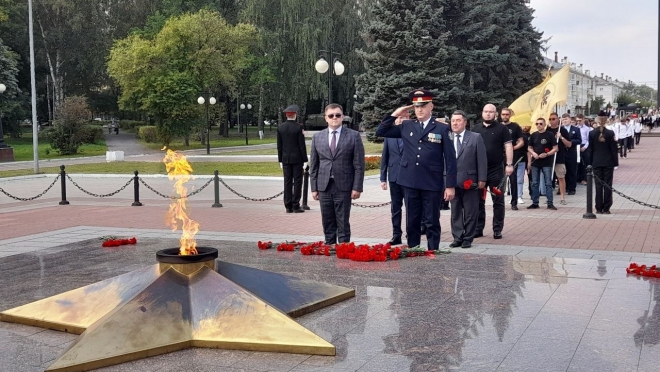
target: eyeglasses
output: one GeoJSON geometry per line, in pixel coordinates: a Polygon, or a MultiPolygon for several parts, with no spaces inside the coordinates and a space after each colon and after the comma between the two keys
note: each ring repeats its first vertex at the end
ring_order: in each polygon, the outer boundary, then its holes
{"type": "Polygon", "coordinates": [[[545,123],[541,122],[537,123],[534,124],[538,125],[545,125],[545,123]]]}
{"type": "Polygon", "coordinates": [[[334,118],[340,118],[344,115],[339,113],[337,114],[330,114],[326,116],[331,119],[334,118]]]}

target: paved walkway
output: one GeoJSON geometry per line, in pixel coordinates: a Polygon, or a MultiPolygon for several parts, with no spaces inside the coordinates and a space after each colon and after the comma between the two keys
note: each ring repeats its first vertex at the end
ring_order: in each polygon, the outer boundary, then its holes
{"type": "MultiPolygon", "coordinates": [[[[594,220],[584,219],[586,186],[578,186],[577,195],[567,196],[568,206],[557,205],[558,211],[525,209],[530,199],[518,212],[507,209],[503,240],[493,240],[489,222],[484,237],[476,240],[473,251],[477,251],[484,244],[504,246],[568,249],[584,249],[613,252],[660,253],[660,214],[657,209],[644,207],[615,195],[611,215],[600,215],[594,220]]],[[[164,229],[164,216],[169,202],[141,186],[140,198],[145,205],[141,207],[131,207],[133,185],[115,196],[104,198],[93,198],[77,189],[69,182],[67,186],[69,206],[59,206],[59,183],[42,198],[28,202],[16,201],[0,194],[0,226],[0,240],[77,226],[164,229]]],[[[223,208],[210,208],[213,201],[213,185],[190,199],[189,212],[192,218],[200,222],[201,232],[248,233],[267,237],[276,235],[296,239],[301,236],[321,236],[320,206],[310,198],[309,206],[313,209],[303,214],[285,214],[280,197],[274,200],[261,202],[245,201],[221,186],[220,197],[223,208]]],[[[660,162],[655,161],[660,151],[660,137],[642,138],[642,144],[622,161],[614,177],[614,187],[627,195],[654,205],[660,205],[660,162]]],[[[391,237],[389,208],[354,208],[351,220],[353,238],[384,242],[391,237]]],[[[254,198],[270,197],[281,191],[281,177],[222,177],[227,184],[246,196],[254,198]]],[[[11,194],[22,197],[30,197],[42,192],[53,180],[52,176],[31,176],[0,180],[0,187],[11,194]]],[[[72,174],[72,178],[82,187],[96,194],[112,193],[130,180],[130,175],[108,176],[78,175],[72,174]]],[[[363,205],[375,205],[389,200],[389,193],[380,189],[378,177],[372,176],[365,179],[365,192],[358,202],[363,205]]],[[[144,181],[162,193],[168,193],[172,183],[164,177],[144,177],[144,181]]],[[[451,241],[448,212],[441,215],[442,232],[441,240],[445,246],[451,241]]],[[[200,187],[210,178],[206,176],[192,182],[191,186],[200,187]]],[[[488,206],[488,220],[493,216],[488,206]]]]}

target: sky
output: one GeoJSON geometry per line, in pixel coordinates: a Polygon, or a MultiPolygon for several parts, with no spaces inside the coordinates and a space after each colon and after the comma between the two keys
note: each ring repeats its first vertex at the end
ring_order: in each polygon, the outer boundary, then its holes
{"type": "Polygon", "coordinates": [[[599,75],[603,73],[621,81],[631,80],[638,84],[645,84],[657,89],[658,83],[658,0],[531,0],[530,5],[535,11],[533,25],[540,31],[544,32],[543,38],[553,37],[548,43],[549,47],[547,58],[554,58],[554,52],[557,51],[559,60],[566,56],[570,62],[574,62],[578,65],[583,64],[583,68],[599,75]]]}

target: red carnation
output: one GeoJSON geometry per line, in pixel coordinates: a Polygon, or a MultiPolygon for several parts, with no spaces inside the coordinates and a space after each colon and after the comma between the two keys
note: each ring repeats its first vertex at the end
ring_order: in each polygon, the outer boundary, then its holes
{"type": "Polygon", "coordinates": [[[463,183],[463,188],[466,190],[468,190],[472,187],[473,183],[473,182],[470,178],[463,183]]]}
{"type": "Polygon", "coordinates": [[[544,151],[545,153],[549,153],[550,152],[550,148],[545,148],[544,151]]]}
{"type": "Polygon", "coordinates": [[[492,187],[492,191],[495,195],[499,196],[502,195],[502,191],[497,187],[492,187]]]}

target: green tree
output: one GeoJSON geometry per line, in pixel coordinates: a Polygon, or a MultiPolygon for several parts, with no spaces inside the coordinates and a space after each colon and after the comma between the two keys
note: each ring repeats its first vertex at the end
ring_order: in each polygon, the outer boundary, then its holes
{"type": "Polygon", "coordinates": [[[18,86],[18,62],[19,56],[11,50],[0,40],[0,83],[6,85],[6,91],[0,94],[0,117],[4,120],[0,120],[3,126],[3,133],[16,137],[20,136],[20,132],[18,124],[18,115],[20,112],[23,95],[18,86]]]}
{"type": "Polygon", "coordinates": [[[170,18],[165,25],[151,40],[136,34],[115,42],[111,50],[108,65],[109,74],[121,88],[119,103],[120,108],[130,110],[142,110],[155,117],[158,121],[157,126],[161,134],[172,132],[189,135],[195,123],[194,119],[203,117],[200,106],[196,101],[197,96],[204,92],[235,91],[242,70],[248,65],[250,46],[258,42],[258,33],[253,26],[245,24],[229,25],[218,12],[203,10],[194,14],[189,13],[170,18]]]}
{"type": "Polygon", "coordinates": [[[533,18],[533,10],[526,6],[524,0],[447,0],[444,16],[447,20],[451,34],[447,43],[450,47],[450,72],[464,75],[460,85],[461,93],[457,105],[468,113],[478,117],[484,104],[489,103],[500,105],[511,102],[528,90],[540,83],[544,67],[541,54],[542,33],[535,30],[531,23],[533,18]]]}
{"type": "Polygon", "coordinates": [[[590,110],[589,114],[593,115],[597,115],[603,107],[605,105],[605,101],[603,97],[602,96],[598,96],[596,97],[590,101],[590,110]]]}
{"type": "Polygon", "coordinates": [[[384,117],[398,107],[409,103],[407,96],[410,91],[420,88],[432,90],[436,95],[434,102],[436,113],[444,114],[456,108],[456,99],[459,92],[458,86],[464,75],[450,72],[448,66],[449,56],[446,42],[449,36],[444,18],[442,3],[437,1],[384,0],[377,3],[373,9],[373,18],[365,27],[363,35],[367,45],[359,51],[364,63],[366,71],[357,77],[357,93],[363,100],[356,109],[363,115],[363,120],[366,130],[372,131],[384,117]]]}
{"type": "Polygon", "coordinates": [[[627,106],[628,104],[635,103],[636,100],[634,96],[629,93],[625,92],[621,92],[616,98],[614,101],[618,103],[618,107],[627,106]]]}

